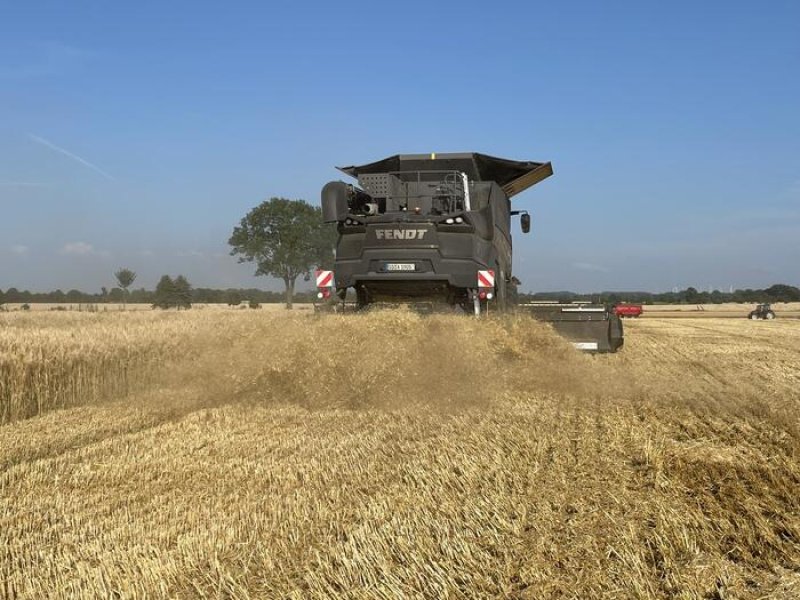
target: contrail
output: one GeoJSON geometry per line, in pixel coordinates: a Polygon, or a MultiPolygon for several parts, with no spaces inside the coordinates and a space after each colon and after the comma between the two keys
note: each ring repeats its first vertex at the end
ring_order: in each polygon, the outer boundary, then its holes
{"type": "Polygon", "coordinates": [[[38,136],[28,133],[30,139],[51,149],[77,161],[112,181],[117,181],[114,177],[97,166],[82,158],[38,136]]]}

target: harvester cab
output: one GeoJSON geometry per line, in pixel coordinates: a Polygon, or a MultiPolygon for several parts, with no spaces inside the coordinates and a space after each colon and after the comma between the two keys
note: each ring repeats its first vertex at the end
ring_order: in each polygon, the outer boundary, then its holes
{"type": "MultiPolygon", "coordinates": [[[[338,170],[357,180],[357,185],[335,180],[322,188],[322,211],[325,222],[336,223],[339,235],[333,271],[318,271],[318,297],[329,304],[338,302],[343,306],[348,288],[355,291],[356,309],[384,303],[405,303],[442,306],[479,315],[490,310],[508,311],[513,307],[518,280],[512,275],[512,217],[519,216],[521,231],[530,232],[531,220],[527,210],[512,210],[511,198],[553,174],[550,162],[514,161],[476,153],[396,155],[365,165],[343,167],[338,170]]],[[[552,319],[552,310],[547,310],[542,317],[556,324],[563,319],[552,319]]],[[[611,346],[607,343],[599,343],[591,349],[611,346]]],[[[607,339],[610,333],[597,334],[607,339]]]]}

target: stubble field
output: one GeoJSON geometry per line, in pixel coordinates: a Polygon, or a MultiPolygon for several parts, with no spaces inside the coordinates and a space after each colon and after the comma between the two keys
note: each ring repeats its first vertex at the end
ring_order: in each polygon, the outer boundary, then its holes
{"type": "Polygon", "coordinates": [[[716,318],[626,321],[626,347],[617,355],[591,357],[577,353],[545,326],[525,319],[483,320],[393,312],[323,318],[256,311],[192,311],[181,313],[0,315],[0,597],[359,598],[800,598],[800,320],[764,322],[716,318]]]}

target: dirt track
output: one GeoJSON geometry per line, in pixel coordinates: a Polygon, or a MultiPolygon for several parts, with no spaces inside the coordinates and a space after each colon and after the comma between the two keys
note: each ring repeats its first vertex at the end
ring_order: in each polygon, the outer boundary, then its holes
{"type": "Polygon", "coordinates": [[[800,322],[756,322],[710,319],[628,321],[627,347],[618,355],[591,357],[577,354],[537,324],[471,321],[400,314],[339,319],[257,317],[210,347],[197,348],[190,363],[176,363],[159,385],[116,402],[58,411],[0,428],[0,597],[111,596],[358,598],[437,597],[590,598],[796,598],[800,590],[800,322]]]}

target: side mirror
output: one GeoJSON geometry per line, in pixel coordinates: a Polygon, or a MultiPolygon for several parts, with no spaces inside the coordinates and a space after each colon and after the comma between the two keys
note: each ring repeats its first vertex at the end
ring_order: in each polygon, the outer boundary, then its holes
{"type": "Polygon", "coordinates": [[[522,232],[526,234],[530,232],[531,224],[531,218],[529,213],[524,213],[520,215],[520,220],[521,228],[522,232]]]}
{"type": "Polygon", "coordinates": [[[340,181],[328,182],[322,189],[321,196],[321,202],[323,221],[327,223],[339,222],[345,219],[348,213],[348,201],[347,184],[340,181]]]}

